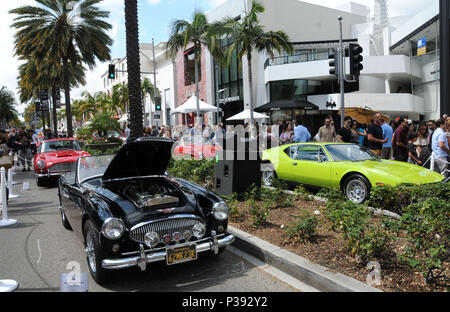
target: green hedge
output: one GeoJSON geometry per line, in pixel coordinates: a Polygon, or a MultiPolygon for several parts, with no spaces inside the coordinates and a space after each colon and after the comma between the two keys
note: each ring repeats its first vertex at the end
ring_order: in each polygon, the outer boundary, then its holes
{"type": "Polygon", "coordinates": [[[188,160],[184,159],[176,160],[171,158],[169,165],[167,169],[168,174],[173,177],[181,178],[212,188],[214,185],[215,165],[214,160],[205,160],[207,159],[198,160],[192,159],[188,160]]]}

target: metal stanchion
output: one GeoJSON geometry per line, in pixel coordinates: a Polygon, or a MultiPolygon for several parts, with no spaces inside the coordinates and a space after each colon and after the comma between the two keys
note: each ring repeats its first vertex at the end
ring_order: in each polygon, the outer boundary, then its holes
{"type": "Polygon", "coordinates": [[[8,181],[9,197],[10,199],[14,198],[18,198],[20,196],[18,195],[13,193],[13,189],[12,176],[12,169],[11,167],[8,171],[8,181]]]}
{"type": "Polygon", "coordinates": [[[0,227],[12,225],[18,222],[14,219],[8,219],[7,212],[7,207],[6,186],[6,177],[5,168],[3,167],[0,169],[1,177],[0,191],[2,195],[1,197],[2,201],[1,206],[2,204],[2,220],[0,220],[0,227]]]}
{"type": "Polygon", "coordinates": [[[6,279],[4,280],[0,280],[0,292],[12,292],[17,289],[19,285],[17,281],[6,279]]]}

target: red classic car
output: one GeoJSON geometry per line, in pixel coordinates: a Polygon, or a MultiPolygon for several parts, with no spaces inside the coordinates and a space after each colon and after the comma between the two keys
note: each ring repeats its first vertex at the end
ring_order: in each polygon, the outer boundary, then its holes
{"type": "Polygon", "coordinates": [[[198,137],[184,136],[177,142],[174,151],[174,157],[178,159],[190,157],[196,159],[203,159],[201,158],[210,159],[214,159],[216,150],[216,149],[221,151],[222,147],[213,143],[213,141],[207,141],[202,137],[198,137]]]}
{"type": "Polygon", "coordinates": [[[36,181],[38,186],[44,186],[44,183],[57,178],[62,174],[66,172],[74,171],[77,160],[79,157],[90,156],[90,154],[82,150],[79,144],[75,139],[69,138],[65,138],[63,139],[51,139],[42,141],[38,148],[37,152],[34,157],[34,166],[36,181]]]}

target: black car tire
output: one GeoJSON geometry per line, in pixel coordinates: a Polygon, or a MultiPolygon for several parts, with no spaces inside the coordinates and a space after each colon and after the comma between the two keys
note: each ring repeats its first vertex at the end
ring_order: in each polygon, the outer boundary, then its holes
{"type": "Polygon", "coordinates": [[[261,164],[261,177],[262,181],[261,181],[263,186],[272,186],[274,181],[277,179],[277,175],[274,166],[270,163],[265,163],[261,164]]]}
{"type": "Polygon", "coordinates": [[[36,183],[38,187],[43,187],[45,186],[45,182],[43,178],[36,178],[36,183]]]}
{"type": "Polygon", "coordinates": [[[371,185],[367,178],[362,175],[358,174],[352,174],[344,181],[343,185],[343,189],[344,193],[349,200],[355,203],[360,204],[367,200],[369,198],[371,189],[371,185]]]}
{"type": "Polygon", "coordinates": [[[89,220],[87,220],[85,225],[84,232],[84,239],[85,243],[86,253],[87,262],[90,273],[92,277],[100,286],[109,280],[110,276],[109,272],[102,267],[102,261],[104,257],[102,252],[101,247],[98,241],[98,234],[95,230],[93,223],[89,220]]]}
{"type": "Polygon", "coordinates": [[[69,222],[66,217],[63,209],[60,210],[62,224],[64,228],[68,230],[72,230],[71,226],[69,222]]]}

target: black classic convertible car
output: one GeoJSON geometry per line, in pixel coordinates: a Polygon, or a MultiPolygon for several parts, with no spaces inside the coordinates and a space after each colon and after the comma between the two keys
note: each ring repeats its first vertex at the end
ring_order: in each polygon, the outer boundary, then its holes
{"type": "Polygon", "coordinates": [[[205,252],[217,255],[235,240],[227,231],[229,209],[223,199],[216,194],[194,183],[181,179],[171,178],[165,174],[171,155],[173,140],[145,137],[133,141],[124,145],[116,155],[109,155],[82,157],[78,159],[76,170],[61,177],[59,185],[60,212],[64,227],[72,230],[84,241],[89,269],[95,281],[100,284],[107,280],[111,269],[119,269],[137,266],[144,271],[148,263],[166,260],[167,266],[197,259],[199,253],[205,252]]]}

